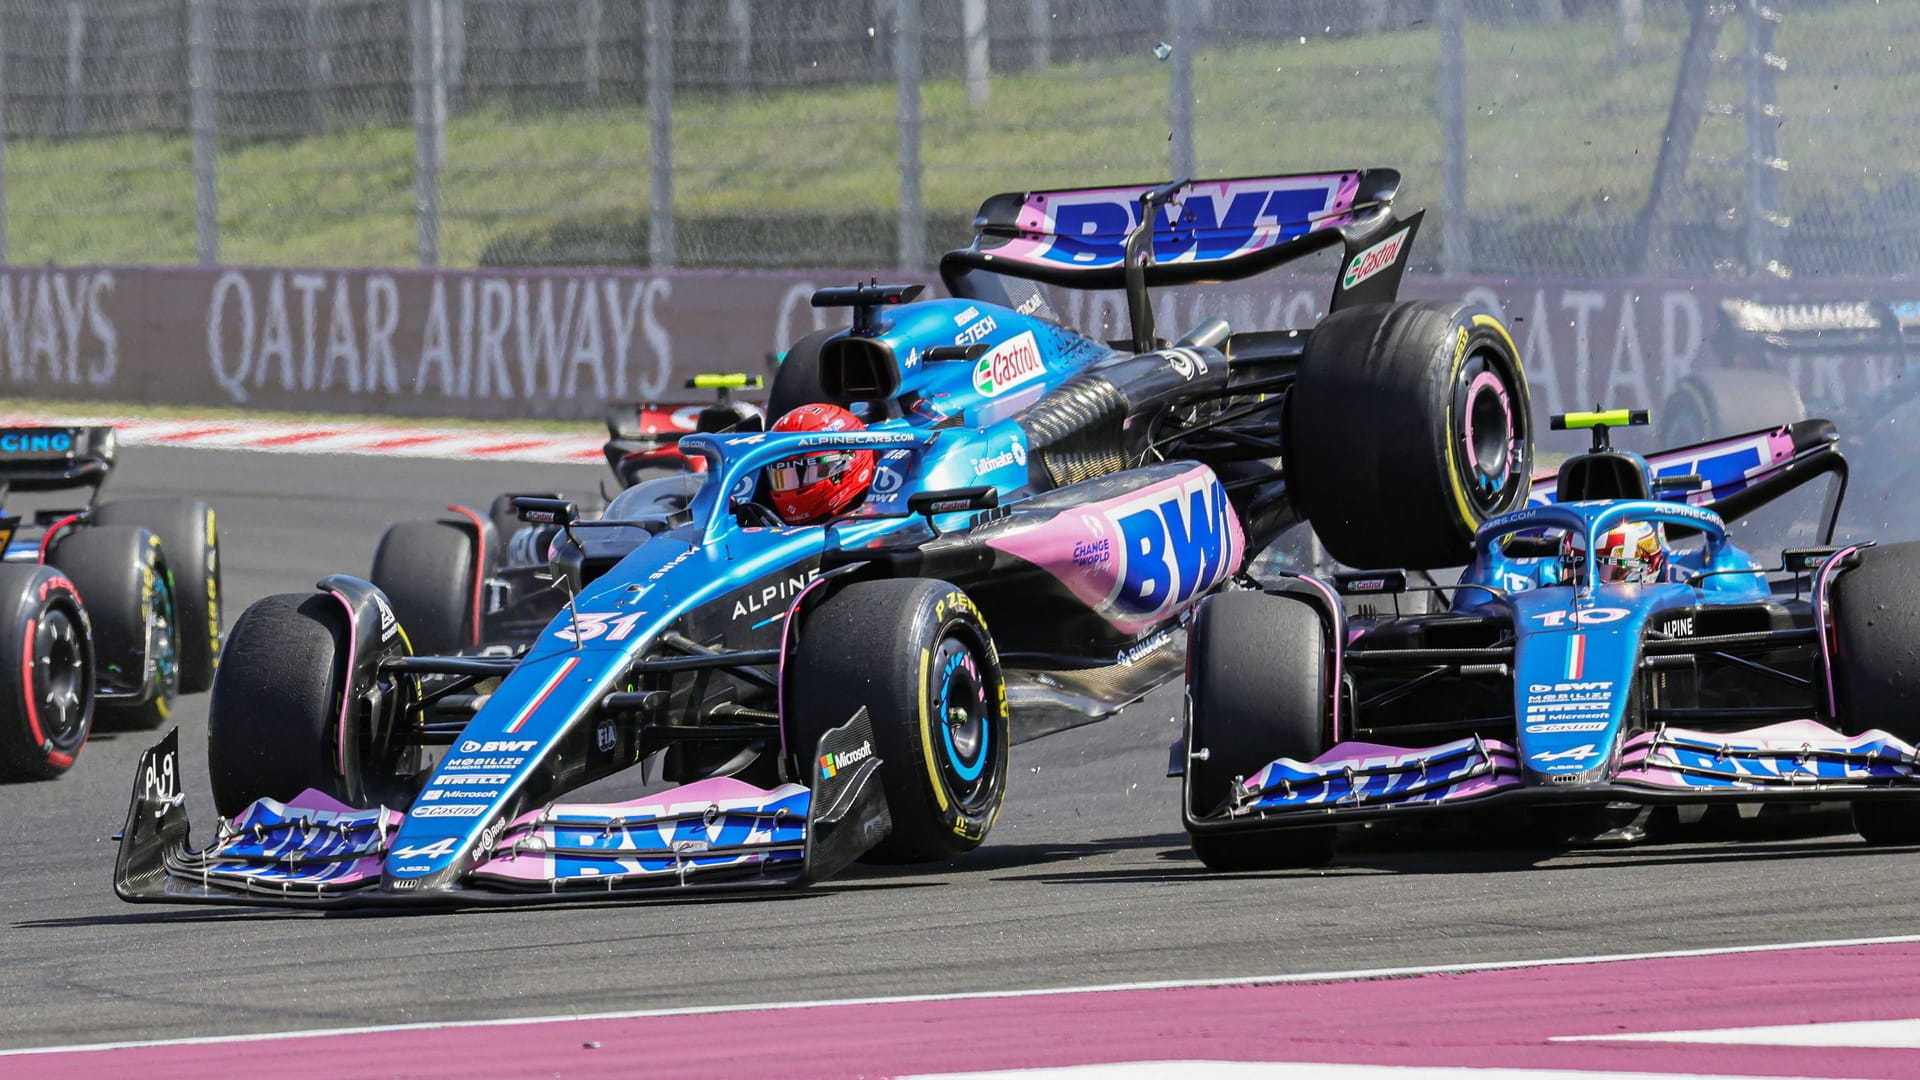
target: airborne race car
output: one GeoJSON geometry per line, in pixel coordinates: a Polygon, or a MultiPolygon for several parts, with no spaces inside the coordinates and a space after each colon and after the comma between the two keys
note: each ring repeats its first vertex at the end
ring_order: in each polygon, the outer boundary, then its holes
{"type": "Polygon", "coordinates": [[[1406,576],[1397,572],[1280,578],[1266,588],[1213,595],[1201,604],[1191,625],[1186,738],[1176,745],[1170,772],[1183,776],[1183,816],[1197,855],[1217,870],[1325,865],[1334,853],[1335,826],[1348,822],[1419,821],[1441,814],[1515,805],[1530,810],[1553,839],[1636,839],[1653,805],[1850,800],[1857,830],[1871,843],[1920,843],[1920,684],[1910,666],[1920,644],[1919,543],[1787,549],[1780,566],[1767,566],[1731,543],[1725,524],[1819,476],[1831,477],[1820,540],[1829,545],[1848,476],[1833,423],[1814,419],[1643,457],[1609,449],[1606,425],[1646,422],[1644,411],[1556,416],[1555,426],[1595,428],[1593,450],[1570,458],[1536,490],[1533,506],[1483,522],[1449,605],[1435,614],[1348,616],[1338,595],[1402,598],[1406,576]],[[1668,534],[1648,581],[1606,580],[1620,565],[1600,538],[1625,527],[1651,540],[1655,524],[1668,534]]]}
{"type": "Polygon", "coordinates": [[[1527,393],[1511,338],[1493,316],[1467,305],[1392,304],[1418,220],[1391,213],[1398,173],[1371,171],[996,196],[981,207],[976,244],[941,261],[950,298],[915,302],[918,285],[822,289],[814,304],[854,309],[851,328],[802,340],[779,367],[770,412],[817,400],[854,407],[867,431],[693,433],[677,444],[706,470],[647,481],[619,493],[596,520],[561,498],[518,497],[519,512],[556,533],[549,554],[503,543],[485,512],[397,526],[382,543],[371,582],[342,575],[250,607],[235,626],[210,713],[208,763],[223,827],[210,849],[190,851],[172,737],[144,758],[115,876],[124,899],[255,903],[479,903],[650,890],[779,886],[821,879],[861,855],[893,861],[945,860],[981,843],[1002,806],[1010,743],[1109,715],[1179,672],[1182,615],[1284,529],[1309,517],[1334,555],[1359,564],[1457,565],[1479,521],[1524,503],[1532,458],[1527,393]],[[1337,244],[1344,254],[1328,317],[1310,331],[1236,331],[1214,319],[1170,346],[1155,337],[1147,287],[1240,278],[1337,244]],[[763,503],[764,472],[801,454],[861,450],[879,457],[865,502],[828,526],[788,527],[763,503]],[[1037,283],[1127,290],[1133,339],[1118,349],[1059,325],[1037,283]],[[683,785],[614,805],[555,802],[565,792],[644,762],[646,777],[683,785]]]}
{"type": "Polygon", "coordinates": [[[112,427],[0,428],[0,495],[89,489],[86,506],[38,509],[28,522],[0,511],[0,780],[49,779],[70,769],[92,730],[96,708],[122,727],[153,728],[165,722],[177,693],[207,690],[219,657],[221,633],[218,554],[213,511],[199,500],[137,499],[94,504],[115,462],[116,440],[112,427]]]}

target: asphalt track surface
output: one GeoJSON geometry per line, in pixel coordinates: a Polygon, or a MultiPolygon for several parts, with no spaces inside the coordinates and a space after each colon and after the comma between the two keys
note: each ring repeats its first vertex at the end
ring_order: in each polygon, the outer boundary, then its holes
{"type": "MultiPolygon", "coordinates": [[[[0,790],[0,1048],[745,1003],[1020,989],[1528,959],[1895,935],[1910,933],[1920,851],[1868,849],[1834,817],[1689,828],[1658,844],[1557,854],[1456,837],[1354,837],[1332,871],[1244,875],[1207,874],[1188,853],[1178,822],[1175,782],[1162,779],[1178,698],[1164,689],[1114,720],[1015,748],[1009,806],[984,848],[951,866],[853,871],[819,888],[786,896],[379,917],[129,905],[112,896],[109,877],[134,765],[147,733],[97,734],[66,778],[0,790]]],[[[388,520],[432,516],[449,499],[484,504],[502,488],[590,490],[600,473],[584,468],[146,449],[125,455],[108,493],[207,495],[219,511],[229,626],[246,603],[273,592],[306,590],[324,572],[365,568],[388,520]]],[[[205,696],[179,709],[189,802],[202,840],[214,820],[204,774],[205,696]]]]}

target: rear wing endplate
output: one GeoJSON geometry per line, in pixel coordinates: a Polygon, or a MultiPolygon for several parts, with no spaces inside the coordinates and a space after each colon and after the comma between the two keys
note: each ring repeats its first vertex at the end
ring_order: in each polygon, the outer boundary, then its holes
{"type": "Polygon", "coordinates": [[[85,486],[97,488],[105,481],[113,466],[118,443],[112,426],[0,427],[0,484],[17,491],[46,491],[85,486]]]}

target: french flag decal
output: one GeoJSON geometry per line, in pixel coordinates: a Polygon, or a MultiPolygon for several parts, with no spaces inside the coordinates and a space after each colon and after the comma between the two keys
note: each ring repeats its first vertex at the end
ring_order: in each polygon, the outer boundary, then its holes
{"type": "Polygon", "coordinates": [[[516,717],[504,730],[508,733],[517,733],[527,719],[553,692],[562,680],[578,663],[578,657],[569,657],[557,669],[537,694],[524,706],[516,717]]]}
{"type": "Polygon", "coordinates": [[[1586,647],[1584,634],[1576,634],[1569,637],[1567,668],[1566,679],[1570,681],[1579,681],[1583,676],[1586,647]]]}

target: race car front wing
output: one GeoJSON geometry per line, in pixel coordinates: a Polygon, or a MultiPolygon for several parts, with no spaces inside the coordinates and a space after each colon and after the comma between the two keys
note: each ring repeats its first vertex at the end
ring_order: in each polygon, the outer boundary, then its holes
{"type": "MultiPolygon", "coordinates": [[[[393,809],[355,809],[311,788],[287,802],[259,799],[230,821],[222,819],[212,845],[193,851],[184,799],[179,788],[177,729],[143,755],[115,869],[115,892],[129,902],[193,902],[284,906],[473,905],[605,898],[610,895],[801,886],[833,875],[886,836],[891,827],[877,772],[885,764],[876,756],[828,774],[815,758],[811,788],[788,783],[769,790],[728,777],[707,779],[628,801],[599,804],[555,803],[496,823],[476,844],[473,867],[453,890],[409,890],[385,885],[384,869],[413,857],[393,841],[406,814],[393,809]]],[[[821,740],[821,756],[871,743],[871,727],[864,709],[821,740]]]]}
{"type": "Polygon", "coordinates": [[[1812,720],[1798,720],[1737,733],[1709,733],[1662,726],[1627,738],[1615,766],[1583,775],[1525,773],[1514,745],[1477,736],[1425,748],[1406,748],[1346,741],[1309,762],[1282,757],[1246,778],[1215,813],[1188,817],[1188,826],[1197,831],[1317,825],[1504,801],[1600,800],[1645,803],[1761,800],[1794,796],[1838,799],[1920,796],[1920,750],[1878,729],[1850,736],[1812,720]]]}

